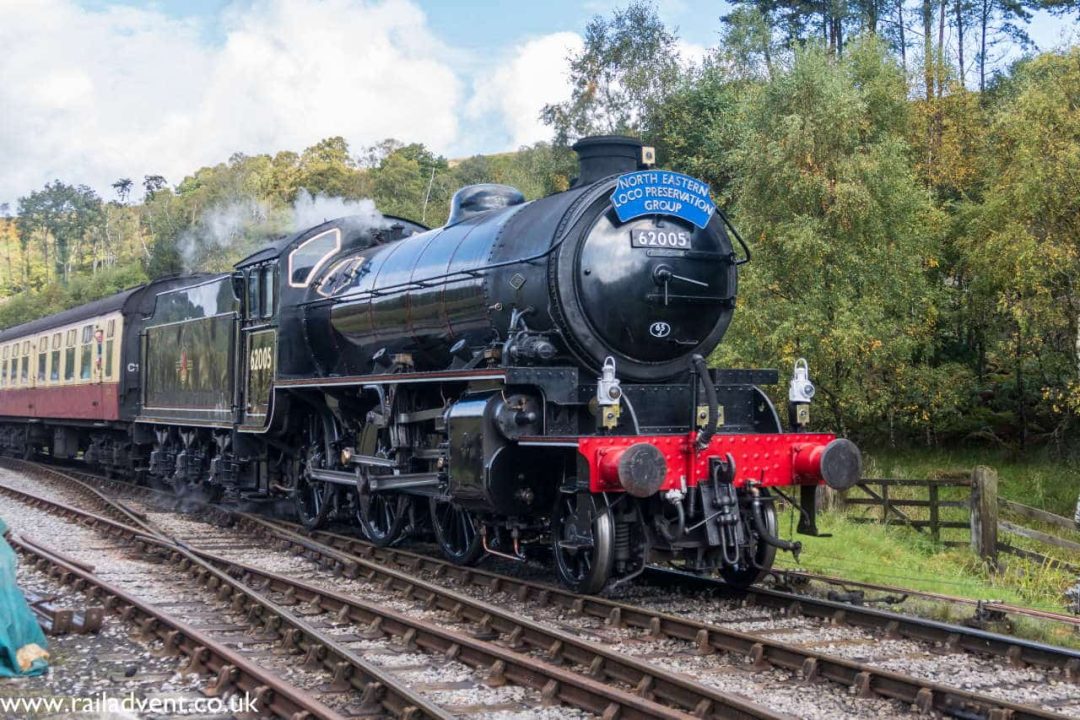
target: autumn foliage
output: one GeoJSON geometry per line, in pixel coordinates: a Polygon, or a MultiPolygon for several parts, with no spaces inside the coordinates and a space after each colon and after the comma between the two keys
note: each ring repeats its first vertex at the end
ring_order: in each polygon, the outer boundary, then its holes
{"type": "MultiPolygon", "coordinates": [[[[825,40],[812,38],[807,22],[795,27],[744,2],[729,16],[723,40],[700,65],[677,64],[677,39],[647,7],[638,4],[590,24],[583,52],[571,62],[572,100],[543,110],[558,142],[595,132],[635,133],[658,148],[661,164],[705,179],[753,249],[754,261],[742,269],[737,319],[712,360],[721,365],[789,368],[796,358],[807,357],[820,393],[815,412],[820,422],[866,440],[888,443],[988,443],[1018,450],[1040,444],[1064,453],[1074,446],[1080,400],[1080,48],[1072,47],[1025,58],[994,76],[977,56],[978,82],[959,82],[964,73],[939,51],[917,68],[912,41],[891,33],[873,4],[859,4],[861,20],[827,18],[825,40]]],[[[222,270],[272,234],[288,231],[298,203],[320,196],[351,202],[370,197],[381,212],[438,225],[444,221],[450,196],[461,185],[482,181],[517,185],[530,199],[567,188],[576,168],[566,145],[542,143],[513,152],[451,161],[424,147],[390,140],[358,150],[336,136],[298,152],[233,157],[172,183],[159,176],[117,180],[109,202],[92,190],[55,181],[0,211],[0,323],[7,325],[105,294],[148,277],[187,270],[222,270]]]]}

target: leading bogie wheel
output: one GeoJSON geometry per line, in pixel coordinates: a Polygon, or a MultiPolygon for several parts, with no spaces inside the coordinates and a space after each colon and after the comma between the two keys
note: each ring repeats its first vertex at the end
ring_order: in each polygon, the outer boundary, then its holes
{"type": "Polygon", "coordinates": [[[482,540],[480,532],[479,520],[468,510],[451,501],[433,496],[430,500],[430,511],[432,526],[438,543],[445,557],[456,564],[463,565],[471,565],[477,562],[483,553],[482,540]]]}
{"type": "Polygon", "coordinates": [[[555,565],[560,581],[566,586],[576,592],[587,594],[599,592],[604,586],[610,576],[614,560],[614,524],[611,513],[601,498],[596,498],[590,493],[559,493],[551,519],[551,533],[555,565]]]}

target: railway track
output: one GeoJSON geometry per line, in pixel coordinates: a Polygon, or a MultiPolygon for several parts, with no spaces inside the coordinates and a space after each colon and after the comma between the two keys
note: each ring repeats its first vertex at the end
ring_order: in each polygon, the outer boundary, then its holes
{"type": "Polygon", "coordinates": [[[854,589],[886,593],[896,596],[906,596],[923,599],[931,602],[962,606],[973,609],[977,615],[971,619],[975,622],[987,622],[979,615],[998,616],[1011,616],[1029,618],[1035,620],[1062,624],[1080,632],[1080,615],[1073,615],[1055,611],[1030,608],[992,600],[980,600],[939,593],[868,582],[851,580],[799,570],[777,569],[772,572],[782,584],[796,586],[816,582],[827,586],[844,588],[845,592],[854,589]]]}
{"type": "Polygon", "coordinates": [[[644,580],[656,585],[669,585],[673,583],[707,592],[717,597],[795,615],[874,630],[891,637],[941,645],[953,651],[988,655],[1005,659],[1014,666],[1031,666],[1062,671],[1070,681],[1080,680],[1080,651],[963,626],[800,594],[760,587],[738,590],[714,579],[658,568],[648,568],[644,574],[644,580]]]}
{"type": "MultiPolygon", "coordinates": [[[[263,604],[280,608],[301,605],[319,614],[333,617],[340,626],[351,625],[360,631],[362,640],[390,635],[405,647],[484,669],[486,683],[496,687],[511,683],[536,691],[539,705],[564,703],[604,718],[651,718],[686,719],[691,717],[744,719],[779,720],[788,716],[694,683],[580,641],[569,635],[524,621],[516,623],[517,641],[500,645],[487,640],[509,616],[490,605],[477,617],[478,603],[465,599],[448,607],[431,602],[432,593],[422,599],[433,609],[448,613],[452,624],[470,628],[467,632],[451,630],[429,621],[420,621],[384,605],[363,601],[352,595],[307,583],[282,573],[272,572],[200,548],[199,544],[213,544],[216,539],[203,533],[198,537],[176,537],[153,528],[156,538],[142,532],[151,528],[139,513],[83,485],[80,489],[103,503],[114,516],[137,519],[142,529],[12,487],[0,486],[0,492],[39,508],[77,518],[131,542],[170,566],[196,574],[223,595],[222,573],[262,599],[263,604]],[[543,659],[514,648],[542,649],[547,653],[543,659]],[[612,677],[631,687],[626,690],[616,688],[612,677]],[[643,698],[645,688],[654,699],[643,698]]],[[[279,636],[278,649],[304,658],[304,664],[333,662],[336,686],[351,676],[342,670],[342,652],[331,652],[336,643],[307,629],[283,612],[278,613],[281,623],[271,623],[279,636]]],[[[387,707],[400,717],[449,717],[440,711],[421,711],[421,702],[410,705],[387,707]]],[[[390,692],[392,679],[379,678],[377,692],[390,692]]],[[[338,568],[344,576],[355,576],[360,564],[338,568]]],[[[371,681],[363,685],[366,697],[372,697],[371,681]]]]}
{"type": "Polygon", "coordinates": [[[396,549],[376,548],[349,536],[319,531],[307,538],[297,533],[294,542],[306,552],[321,552],[311,541],[342,551],[341,561],[362,556],[381,566],[401,568],[411,574],[430,574],[489,595],[497,592],[520,601],[559,607],[582,617],[599,619],[608,624],[640,629],[654,638],[679,640],[701,654],[726,653],[739,657],[755,669],[777,668],[791,672],[802,680],[828,680],[854,689],[861,696],[879,696],[898,700],[922,712],[934,710],[947,715],[1013,718],[1057,716],[1054,712],[962,689],[922,677],[884,670],[871,662],[860,662],[833,652],[825,652],[778,639],[771,632],[787,618],[801,617],[821,621],[811,632],[825,632],[837,625],[873,630],[880,641],[903,639],[934,646],[934,651],[959,655],[997,655],[1012,667],[1020,667],[1030,658],[1040,667],[1059,673],[1071,696],[1080,701],[1080,689],[1076,689],[1077,652],[950,625],[777,592],[734,594],[720,582],[656,570],[649,580],[658,585],[705,588],[720,597],[734,598],[747,614],[734,620],[749,619],[752,630],[734,630],[728,617],[712,622],[678,612],[667,595],[661,595],[650,605],[575,594],[553,586],[475,568],[462,568],[441,560],[396,549]],[[777,611],[766,616],[755,612],[755,608],[777,611]]]}
{"type": "Polygon", "coordinates": [[[295,720],[342,720],[343,716],[323,704],[306,692],[301,691],[253,663],[232,648],[190,625],[142,600],[133,594],[103,580],[93,573],[53,552],[20,538],[12,537],[8,541],[16,551],[39,570],[85,594],[103,602],[105,608],[128,624],[139,627],[145,640],[156,639],[167,653],[183,655],[189,659],[188,671],[206,674],[217,678],[206,691],[211,695],[223,695],[230,692],[247,692],[253,696],[257,707],[264,710],[267,715],[295,720]]]}
{"type": "MultiPolygon", "coordinates": [[[[859,695],[894,699],[917,709],[964,717],[1011,718],[1044,718],[1061,717],[1051,710],[884,669],[835,654],[825,653],[770,637],[770,632],[748,632],[643,606],[601,598],[575,595],[561,589],[504,574],[455,566],[436,559],[396,549],[379,549],[351,537],[328,532],[299,534],[296,527],[235,513],[243,534],[261,536],[340,575],[368,582],[469,622],[480,635],[500,638],[504,644],[545,654],[549,659],[588,669],[588,676],[632,688],[634,692],[700,715],[710,712],[702,703],[710,699],[691,683],[665,684],[655,663],[634,663],[616,655],[595,652],[596,644],[525,626],[526,604],[568,611],[575,618],[599,620],[607,630],[641,630],[651,639],[692,647],[699,656],[724,655],[745,658],[753,669],[781,669],[807,680],[826,680],[855,690],[859,695]],[[478,594],[489,598],[498,594],[516,608],[511,613],[476,599],[478,594]],[[458,591],[444,587],[447,582],[457,585],[458,591]],[[427,576],[438,582],[427,582],[416,575],[427,576]]],[[[736,598],[741,606],[782,612],[783,616],[826,620],[829,626],[845,624],[941,647],[945,650],[1001,657],[1014,667],[1030,665],[1055,671],[1074,695],[1077,653],[993,634],[873,610],[770,591],[755,592],[736,598]]],[[[331,596],[318,588],[281,585],[251,568],[233,564],[231,572],[257,578],[294,599],[316,596],[339,612],[349,598],[331,596]]],[[[653,581],[691,583],[721,595],[731,594],[727,587],[671,574],[653,574],[653,581]]],[[[146,496],[149,491],[114,480],[114,490],[146,496]]],[[[352,604],[348,612],[369,623],[375,622],[369,611],[352,604]]],[[[228,560],[216,558],[219,567],[227,567],[228,560]]],[[[410,631],[402,624],[399,629],[402,638],[410,631]]]]}
{"type": "MultiPolygon", "coordinates": [[[[101,578],[102,568],[93,573],[61,560],[59,552],[49,552],[17,538],[12,542],[22,550],[69,572],[79,569],[80,583],[100,584],[100,592],[115,598],[124,618],[130,620],[135,607],[136,621],[146,637],[160,636],[167,651],[191,652],[191,671],[217,674],[210,691],[220,694],[253,689],[250,682],[242,684],[244,667],[262,680],[264,707],[279,717],[305,716],[335,718],[370,714],[375,708],[387,715],[408,719],[448,720],[449,715],[302,618],[240,582],[144,523],[131,525],[22,490],[2,486],[0,492],[32,508],[77,521],[81,527],[64,538],[70,542],[58,550],[70,555],[90,541],[96,554],[105,551],[135,553],[138,561],[122,561],[109,573],[129,580],[129,588],[113,585],[101,578]],[[313,686],[306,690],[283,678],[285,669],[278,657],[305,644],[322,648],[317,663],[308,663],[303,681],[313,686]],[[293,701],[282,706],[269,701],[280,695],[293,701]],[[177,586],[176,580],[186,575],[197,582],[177,586]],[[102,538],[112,543],[100,545],[102,538]],[[142,578],[131,583],[131,576],[142,578]]],[[[119,508],[115,515],[131,514],[119,508]]]]}

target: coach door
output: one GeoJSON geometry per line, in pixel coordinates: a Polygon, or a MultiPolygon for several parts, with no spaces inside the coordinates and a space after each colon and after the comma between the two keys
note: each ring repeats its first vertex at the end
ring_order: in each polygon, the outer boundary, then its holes
{"type": "Polygon", "coordinates": [[[277,263],[267,263],[246,269],[244,278],[245,288],[244,315],[242,325],[242,346],[244,350],[244,395],[242,399],[243,420],[242,426],[252,430],[265,428],[271,418],[273,385],[276,374],[277,346],[277,334],[275,324],[277,293],[277,263]]]}

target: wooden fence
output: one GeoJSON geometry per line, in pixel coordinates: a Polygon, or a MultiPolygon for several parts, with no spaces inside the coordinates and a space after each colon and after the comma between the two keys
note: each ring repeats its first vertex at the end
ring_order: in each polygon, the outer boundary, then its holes
{"type": "MultiPolygon", "coordinates": [[[[1080,543],[1075,541],[1005,520],[998,519],[997,525],[999,530],[1076,554],[1080,554],[1080,543]]],[[[1002,498],[998,498],[999,509],[1015,515],[1046,524],[1067,531],[1076,532],[1078,528],[1075,521],[1046,511],[1002,498]]],[[[1080,574],[1080,566],[1030,550],[1019,548],[1004,542],[997,541],[997,550],[1032,559],[1039,562],[1055,564],[1067,571],[1080,574]]]]}
{"type": "Polygon", "coordinates": [[[836,502],[840,506],[872,508],[870,513],[859,516],[849,513],[849,519],[857,523],[903,524],[929,536],[934,542],[951,547],[971,546],[974,551],[991,562],[996,562],[998,553],[1003,552],[1058,566],[1068,571],[1080,573],[1080,566],[1002,541],[1000,535],[1014,535],[1080,555],[1079,542],[999,518],[999,511],[1071,532],[1077,531],[1077,524],[1071,519],[998,497],[997,474],[993,469],[981,466],[974,469],[969,478],[922,480],[879,478],[866,478],[836,502]],[[943,531],[950,531],[950,538],[943,538],[943,531]]]}
{"type": "Polygon", "coordinates": [[[970,485],[970,480],[922,480],[877,478],[865,479],[856,486],[855,490],[861,491],[862,496],[850,491],[841,503],[846,506],[871,506],[875,508],[874,517],[851,517],[854,522],[891,524],[899,522],[922,532],[929,531],[932,540],[950,546],[967,546],[969,541],[942,540],[942,529],[970,529],[970,521],[966,515],[969,511],[969,502],[966,496],[960,499],[943,499],[943,495],[957,495],[953,493],[942,492],[947,488],[963,488],[965,496],[970,485]],[[942,513],[946,509],[957,509],[966,516],[959,520],[952,516],[959,513],[942,513]],[[914,508],[926,508],[926,513],[918,512],[919,518],[913,517],[916,513],[904,512],[914,508]],[[907,490],[901,494],[893,491],[900,488],[907,490]]]}

